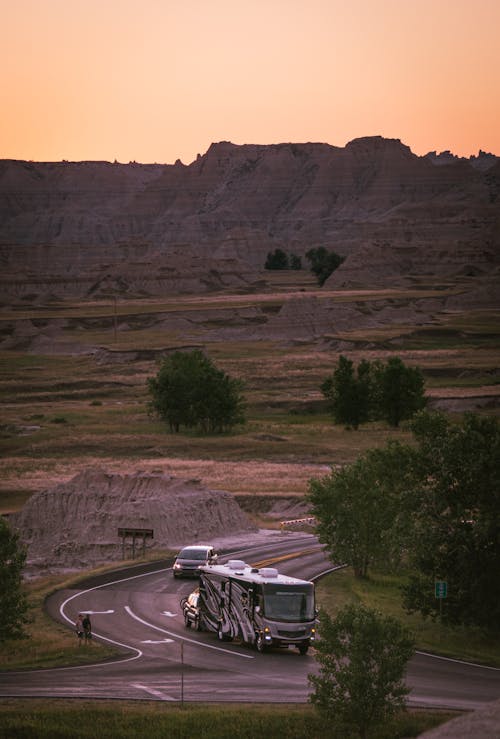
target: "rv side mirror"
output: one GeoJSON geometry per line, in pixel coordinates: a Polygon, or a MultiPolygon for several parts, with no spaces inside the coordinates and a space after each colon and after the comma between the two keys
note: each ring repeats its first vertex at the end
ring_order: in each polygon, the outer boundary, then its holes
{"type": "Polygon", "coordinates": [[[210,557],[209,559],[209,563],[212,564],[216,562],[218,557],[217,553],[213,553],[210,557]]]}

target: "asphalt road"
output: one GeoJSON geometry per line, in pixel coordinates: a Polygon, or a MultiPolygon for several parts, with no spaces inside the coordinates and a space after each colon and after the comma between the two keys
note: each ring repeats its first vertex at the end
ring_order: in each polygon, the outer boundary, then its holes
{"type": "MultiPolygon", "coordinates": [[[[48,606],[51,615],[72,628],[80,611],[91,612],[94,637],[123,648],[123,657],[112,662],[68,668],[15,672],[0,672],[0,696],[132,699],[197,702],[306,702],[310,691],[307,676],[318,669],[312,651],[302,657],[296,649],[276,650],[261,655],[244,644],[219,642],[214,634],[185,629],[179,602],[196,586],[196,581],[173,579],[170,567],[158,563],[108,575],[81,584],[80,589],[60,591],[50,598],[48,606]]],[[[408,666],[407,681],[411,689],[409,704],[456,709],[475,709],[500,697],[500,670],[417,653],[408,666]]],[[[230,555],[254,564],[277,566],[280,572],[311,580],[332,568],[314,537],[297,535],[243,549],[230,555]]]]}

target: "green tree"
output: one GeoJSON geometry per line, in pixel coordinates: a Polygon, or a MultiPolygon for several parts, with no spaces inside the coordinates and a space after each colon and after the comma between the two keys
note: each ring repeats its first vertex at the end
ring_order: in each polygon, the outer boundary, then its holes
{"type": "Polygon", "coordinates": [[[333,415],[335,423],[342,424],[349,428],[357,429],[359,425],[369,419],[370,407],[370,392],[371,384],[370,363],[364,360],[359,365],[356,372],[352,361],[341,355],[331,376],[322,383],[321,388],[323,394],[329,403],[329,407],[333,415]]]}
{"type": "Polygon", "coordinates": [[[314,690],[309,699],[335,726],[356,729],[361,739],[366,739],[374,728],[391,718],[397,710],[403,709],[408,690],[403,679],[406,666],[414,651],[414,640],[409,631],[392,617],[383,616],[368,608],[352,604],[343,608],[333,620],[323,610],[320,615],[319,639],[316,644],[316,658],[320,666],[319,675],[309,674],[309,681],[314,690]]]}
{"type": "Polygon", "coordinates": [[[268,252],[265,264],[265,269],[272,270],[287,270],[289,267],[289,259],[287,254],[282,249],[278,248],[272,252],[268,252]]]}
{"type": "Polygon", "coordinates": [[[399,357],[390,358],[385,364],[379,360],[372,362],[362,360],[356,368],[351,360],[341,355],[332,374],[322,383],[321,389],[328,402],[334,418],[334,422],[356,429],[363,423],[370,420],[383,419],[396,428],[401,421],[410,418],[418,411],[425,407],[424,382],[423,376],[419,368],[406,366],[399,357]]]}
{"type": "Polygon", "coordinates": [[[411,424],[417,446],[414,458],[414,484],[407,495],[406,506],[413,522],[410,548],[413,564],[417,571],[404,590],[404,604],[410,612],[416,611],[436,619],[442,605],[442,620],[454,624],[470,624],[498,630],[500,615],[500,425],[499,419],[466,414],[461,423],[453,422],[438,413],[419,412],[411,424]],[[434,580],[447,580],[447,598],[440,604],[434,593],[434,580]]]}
{"type": "Polygon", "coordinates": [[[293,270],[301,270],[302,268],[302,262],[300,256],[297,255],[292,253],[291,255],[290,253],[290,269],[293,270]]]}
{"type": "Polygon", "coordinates": [[[409,523],[406,516],[401,515],[401,490],[406,486],[408,477],[411,473],[411,450],[396,442],[392,442],[384,449],[371,449],[352,464],[337,470],[333,468],[328,476],[310,480],[307,497],[311,505],[311,511],[317,521],[316,532],[320,542],[324,544],[334,565],[344,563],[352,566],[356,577],[366,577],[370,566],[376,563],[392,567],[398,563],[409,523]]]}
{"type": "Polygon", "coordinates": [[[6,520],[0,516],[0,643],[10,639],[19,639],[25,637],[24,627],[30,620],[28,616],[29,605],[26,594],[23,589],[22,574],[26,559],[26,552],[20,544],[18,534],[12,530],[6,520]]]}
{"type": "Polygon", "coordinates": [[[199,350],[189,352],[176,352],[162,360],[156,377],[148,379],[147,384],[152,399],[149,404],[150,412],[157,415],[169,425],[171,431],[178,432],[182,425],[188,428],[197,427],[203,432],[219,433],[230,429],[245,420],[244,412],[245,406],[242,394],[243,384],[239,379],[232,378],[216,367],[214,363],[199,350]]]}
{"type": "Polygon", "coordinates": [[[320,286],[322,286],[331,274],[341,265],[345,258],[332,251],[328,251],[325,247],[321,246],[322,247],[312,248],[306,252],[306,258],[310,263],[310,269],[316,277],[320,286]]]}
{"type": "Polygon", "coordinates": [[[401,421],[411,418],[416,412],[424,408],[426,403],[424,392],[424,380],[421,370],[417,367],[409,367],[398,357],[392,357],[384,364],[380,362],[373,363],[372,372],[373,376],[372,389],[372,407],[375,416],[382,418],[394,427],[398,427],[401,421]]]}

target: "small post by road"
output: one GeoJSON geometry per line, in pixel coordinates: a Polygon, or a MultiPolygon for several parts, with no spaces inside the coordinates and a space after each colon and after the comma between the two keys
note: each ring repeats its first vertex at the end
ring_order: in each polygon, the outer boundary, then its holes
{"type": "Polygon", "coordinates": [[[183,709],[184,705],[184,653],[183,655],[184,649],[184,643],[182,640],[180,644],[181,662],[181,706],[183,709]]]}
{"type": "Polygon", "coordinates": [[[439,599],[439,603],[440,609],[439,607],[440,617],[440,637],[441,639],[443,625],[442,620],[442,609],[443,599],[447,597],[447,581],[435,581],[435,598],[439,599]]]}

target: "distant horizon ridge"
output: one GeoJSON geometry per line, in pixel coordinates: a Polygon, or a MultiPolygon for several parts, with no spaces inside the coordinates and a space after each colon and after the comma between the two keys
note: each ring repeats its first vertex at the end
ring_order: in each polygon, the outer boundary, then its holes
{"type": "Polygon", "coordinates": [[[498,159],[499,155],[484,150],[479,148],[477,154],[471,154],[467,156],[462,156],[455,154],[449,149],[438,151],[433,149],[422,155],[415,154],[410,147],[399,138],[374,134],[352,138],[343,146],[317,141],[286,141],[265,144],[251,143],[238,144],[226,139],[212,142],[203,154],[198,153],[196,157],[186,165],[179,157],[173,163],[165,162],[138,162],[137,160],[121,161],[117,159],[73,159],[45,160],[23,159],[10,157],[0,158],[0,161],[24,162],[40,164],[59,164],[70,163],[74,164],[97,163],[126,166],[130,165],[145,166],[183,166],[187,167],[208,154],[212,149],[224,146],[228,146],[241,149],[246,147],[263,149],[275,147],[298,146],[302,147],[311,146],[322,146],[340,150],[362,142],[381,142],[397,144],[411,152],[412,155],[422,159],[427,158],[441,159],[448,161],[463,161],[468,162],[484,158],[491,158],[498,159]]]}

